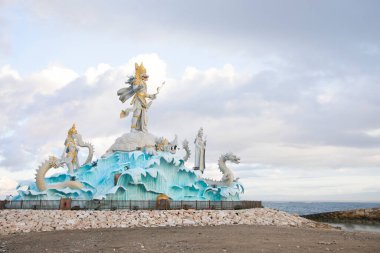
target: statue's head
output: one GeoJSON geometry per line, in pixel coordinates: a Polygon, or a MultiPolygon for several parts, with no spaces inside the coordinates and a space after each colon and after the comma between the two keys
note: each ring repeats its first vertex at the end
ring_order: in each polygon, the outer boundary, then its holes
{"type": "Polygon", "coordinates": [[[198,132],[198,137],[201,138],[203,137],[203,128],[201,127],[198,132]]]}
{"type": "Polygon", "coordinates": [[[147,81],[149,77],[149,76],[146,72],[146,70],[142,62],[140,65],[137,63],[135,63],[135,82],[136,84],[140,84],[143,81],[147,81]]]}
{"type": "Polygon", "coordinates": [[[70,129],[69,128],[68,135],[70,135],[71,136],[77,134],[77,132],[75,124],[75,122],[70,129]]]}

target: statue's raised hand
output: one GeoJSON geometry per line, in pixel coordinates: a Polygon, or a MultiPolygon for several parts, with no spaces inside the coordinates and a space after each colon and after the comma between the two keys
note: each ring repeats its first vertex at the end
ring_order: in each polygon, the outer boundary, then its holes
{"type": "Polygon", "coordinates": [[[120,118],[124,118],[128,116],[129,114],[133,109],[134,108],[128,108],[126,109],[121,111],[120,114],[120,118]]]}

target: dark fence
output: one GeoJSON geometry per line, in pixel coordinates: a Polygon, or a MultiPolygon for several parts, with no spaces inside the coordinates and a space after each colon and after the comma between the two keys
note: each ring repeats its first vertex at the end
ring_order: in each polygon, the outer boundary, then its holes
{"type": "Polygon", "coordinates": [[[121,209],[132,210],[175,210],[182,209],[189,210],[187,209],[204,210],[234,210],[256,208],[263,208],[261,201],[176,201],[164,200],[158,201],[150,200],[84,200],[62,199],[60,200],[29,200],[7,201],[0,201],[0,209],[23,209],[46,210],[104,210],[117,210],[121,209]]]}
{"type": "Polygon", "coordinates": [[[4,201],[3,205],[4,209],[25,209],[44,210],[55,210],[60,209],[60,200],[21,200],[19,201],[4,201]]]}

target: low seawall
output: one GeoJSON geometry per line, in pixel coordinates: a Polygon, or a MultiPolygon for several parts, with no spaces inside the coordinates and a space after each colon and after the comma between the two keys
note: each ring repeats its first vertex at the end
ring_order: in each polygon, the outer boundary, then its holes
{"type": "Polygon", "coordinates": [[[182,200],[175,201],[164,199],[158,201],[152,200],[79,200],[67,198],[63,198],[59,200],[26,200],[4,201],[0,201],[0,209],[23,209],[46,210],[123,210],[176,210],[180,209],[211,210],[235,210],[255,208],[262,208],[262,201],[249,201],[245,200],[237,201],[212,201],[182,200]]]}
{"type": "Polygon", "coordinates": [[[322,222],[339,223],[347,223],[370,224],[380,224],[380,208],[371,208],[367,209],[360,209],[344,211],[329,212],[306,215],[301,216],[311,220],[322,222]]]}

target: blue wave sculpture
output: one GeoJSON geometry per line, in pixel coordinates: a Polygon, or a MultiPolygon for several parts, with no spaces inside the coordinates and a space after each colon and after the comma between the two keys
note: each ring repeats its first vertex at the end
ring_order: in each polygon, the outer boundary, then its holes
{"type": "Polygon", "coordinates": [[[165,195],[172,200],[239,200],[244,190],[242,186],[234,176],[233,172],[225,165],[227,161],[239,163],[240,159],[231,153],[223,154],[218,161],[219,168],[223,175],[220,181],[202,178],[205,167],[205,154],[206,142],[203,138],[203,129],[199,129],[195,142],[195,159],[194,168],[188,169],[183,165],[190,155],[187,141],[183,141],[183,147],[186,152],[186,157],[180,158],[176,155],[177,145],[177,138],[170,143],[165,137],[158,138],[147,131],[147,112],[165,82],[158,88],[155,94],[147,94],[147,81],[149,77],[143,64],[135,63],[135,76],[130,77],[126,83],[127,87],[119,89],[117,94],[121,103],[131,99],[130,107],[121,111],[120,117],[124,118],[132,113],[131,131],[116,139],[113,145],[108,149],[103,157],[92,163],[93,146],[83,141],[74,124],[69,130],[64,144],[65,148],[61,158],[51,157],[41,164],[36,174],[36,182],[31,184],[17,187],[19,195],[13,198],[23,200],[53,200],[63,198],[67,198],[87,200],[96,199],[127,200],[156,200],[159,195],[165,195]],[[84,165],[80,166],[78,156],[79,147],[85,147],[89,149],[89,154],[84,165]],[[66,165],[68,172],[45,177],[48,170],[66,165]]]}
{"type": "MultiPolygon", "coordinates": [[[[119,151],[113,153],[90,164],[83,165],[75,172],[76,180],[80,182],[85,186],[81,189],[75,189],[67,187],[60,189],[48,189],[40,191],[35,182],[26,187],[17,187],[19,195],[13,199],[34,200],[57,200],[61,198],[67,198],[88,200],[95,199],[130,200],[156,200],[160,194],[164,194],[173,200],[211,200],[215,201],[224,200],[240,200],[240,195],[244,190],[241,184],[236,182],[229,186],[221,186],[208,184],[206,179],[202,178],[202,173],[198,170],[190,169],[184,166],[184,160],[177,155],[169,152],[159,152],[155,155],[150,155],[141,151],[123,152],[119,151]],[[115,186],[115,175],[119,176],[115,186]]],[[[45,178],[47,186],[54,184],[70,181],[71,177],[68,173],[59,173],[45,178]]]]}

